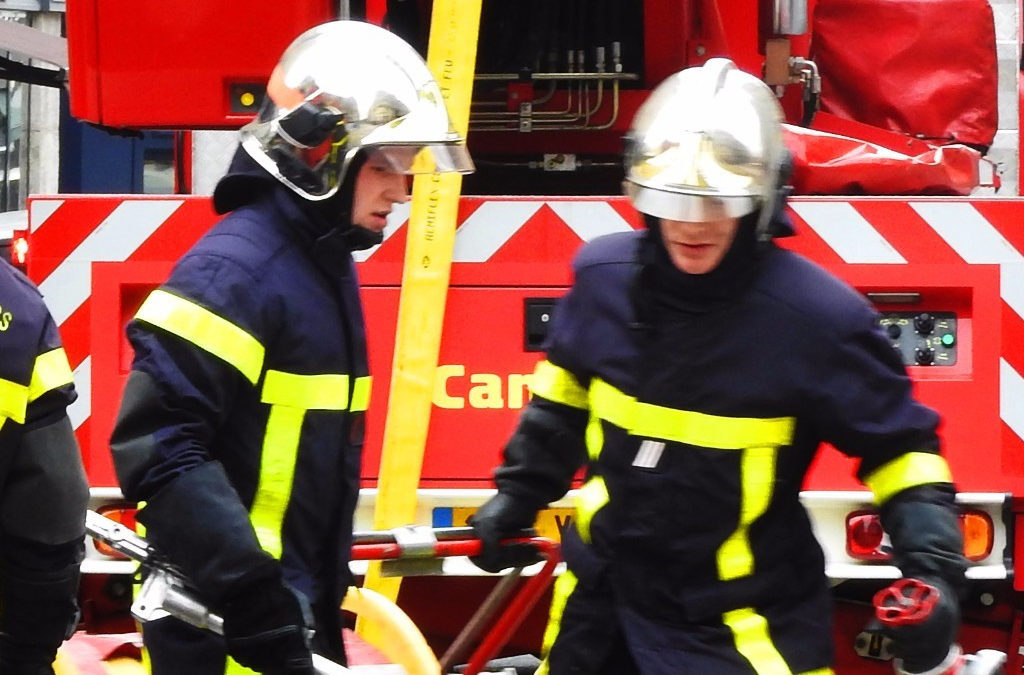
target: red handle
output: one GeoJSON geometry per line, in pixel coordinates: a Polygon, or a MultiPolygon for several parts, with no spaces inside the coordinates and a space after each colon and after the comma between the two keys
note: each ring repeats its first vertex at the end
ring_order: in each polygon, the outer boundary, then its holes
{"type": "Polygon", "coordinates": [[[877,618],[885,625],[891,627],[917,624],[927,619],[940,597],[938,589],[917,579],[903,578],[876,593],[873,599],[877,618]]]}
{"type": "MultiPolygon", "coordinates": [[[[538,536],[519,536],[501,540],[503,545],[527,543],[533,545],[545,562],[539,571],[524,582],[510,603],[490,627],[477,648],[471,655],[464,671],[464,675],[475,675],[481,671],[489,660],[505,645],[550,584],[556,567],[560,560],[560,547],[557,542],[538,536]]],[[[438,539],[431,544],[429,554],[434,557],[473,556],[480,554],[482,546],[481,540],[475,538],[472,528],[434,529],[438,539]]],[[[385,532],[374,533],[357,533],[352,550],[352,560],[379,560],[401,558],[411,552],[395,541],[393,536],[385,532]]],[[[418,551],[415,555],[423,555],[424,551],[418,551]]]]}

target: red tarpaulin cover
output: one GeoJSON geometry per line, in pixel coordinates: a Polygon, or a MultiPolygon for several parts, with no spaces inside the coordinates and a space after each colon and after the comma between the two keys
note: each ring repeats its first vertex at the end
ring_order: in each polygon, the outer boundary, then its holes
{"type": "Polygon", "coordinates": [[[997,128],[997,68],[993,14],[987,0],[817,0],[812,19],[811,57],[818,66],[822,79],[821,110],[844,118],[945,143],[961,143],[989,147],[997,128]]]}
{"type": "Polygon", "coordinates": [[[980,165],[984,161],[978,151],[963,145],[933,146],[911,138],[877,130],[863,135],[882,142],[875,142],[815,129],[784,125],[785,143],[793,156],[794,168],[791,180],[795,194],[854,195],[969,195],[979,184],[980,165]],[[893,142],[885,143],[882,135],[889,136],[893,142]]]}

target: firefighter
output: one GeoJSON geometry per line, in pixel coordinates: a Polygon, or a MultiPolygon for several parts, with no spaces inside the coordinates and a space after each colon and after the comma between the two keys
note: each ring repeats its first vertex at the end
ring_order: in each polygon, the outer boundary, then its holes
{"type": "Polygon", "coordinates": [[[241,129],[239,148],[214,194],[214,208],[226,216],[177,263],[167,281],[146,298],[126,331],[135,353],[110,444],[118,478],[126,498],[146,503],[137,515],[154,547],[178,566],[224,620],[223,640],[168,617],[142,626],[154,673],[202,675],[227,672],[312,673],[311,650],[343,663],[341,600],[352,580],[348,566],[359,477],[365,413],[370,394],[364,325],[352,253],[379,243],[392,205],[408,201],[408,174],[419,171],[472,171],[464,141],[452,128],[440,91],[421,57],[404,41],[382,28],[355,21],[334,21],[310,29],[291,42],[269,78],[266,97],[256,119],[241,129]]]}
{"type": "Polygon", "coordinates": [[[0,466],[0,672],[4,675],[50,675],[58,647],[73,633],[78,621],[77,593],[83,556],[88,485],[67,408],[76,398],[70,366],[54,322],[37,288],[7,261],[0,261],[0,466]]]}
{"type": "Polygon", "coordinates": [[[639,109],[626,140],[624,188],[647,226],[641,231],[608,235],[587,243],[574,260],[574,284],[558,306],[532,385],[532,396],[494,474],[498,491],[470,520],[484,546],[477,563],[489,572],[525,562],[526,551],[499,546],[500,538],[533,523],[537,511],[566,492],[579,467],[586,466],[573,525],[562,537],[568,572],[557,580],[540,673],[677,675],[684,672],[722,675],[830,673],[833,660],[830,602],[822,552],[798,495],[804,478],[823,441],[858,460],[857,476],[874,493],[901,572],[937,587],[941,600],[925,623],[895,631],[893,638],[901,672],[922,673],[956,660],[957,594],[965,568],[950,471],[940,452],[937,413],[916,401],[900,358],[880,331],[873,307],[851,288],[809,261],[777,246],[772,238],[793,234],[783,210],[788,157],[783,145],[780,108],[769,87],[722,58],[668,77],[639,109]]]}

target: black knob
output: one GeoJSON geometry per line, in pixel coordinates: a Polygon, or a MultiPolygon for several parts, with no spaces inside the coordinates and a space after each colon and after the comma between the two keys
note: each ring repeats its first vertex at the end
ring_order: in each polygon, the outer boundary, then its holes
{"type": "Polygon", "coordinates": [[[894,340],[898,339],[901,335],[902,331],[901,327],[897,324],[888,324],[886,327],[887,334],[890,339],[894,340]]]}
{"type": "Polygon", "coordinates": [[[914,325],[917,332],[923,335],[927,335],[933,332],[935,322],[934,317],[927,313],[923,313],[916,316],[914,320],[914,325]]]}
{"type": "Polygon", "coordinates": [[[915,360],[918,365],[929,365],[934,362],[935,354],[934,348],[926,347],[919,347],[915,349],[915,360]]]}

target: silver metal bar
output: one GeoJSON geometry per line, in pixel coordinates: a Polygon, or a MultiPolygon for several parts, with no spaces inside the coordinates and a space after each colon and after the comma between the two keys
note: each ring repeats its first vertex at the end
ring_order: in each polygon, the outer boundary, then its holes
{"type": "MultiPolygon", "coordinates": [[[[539,81],[560,80],[590,80],[597,81],[604,80],[608,81],[637,80],[639,75],[633,73],[599,72],[580,73],[568,72],[545,73],[531,73],[528,78],[539,81]]],[[[522,79],[522,75],[518,73],[487,73],[475,75],[474,80],[479,81],[516,81],[522,79]]]]}

